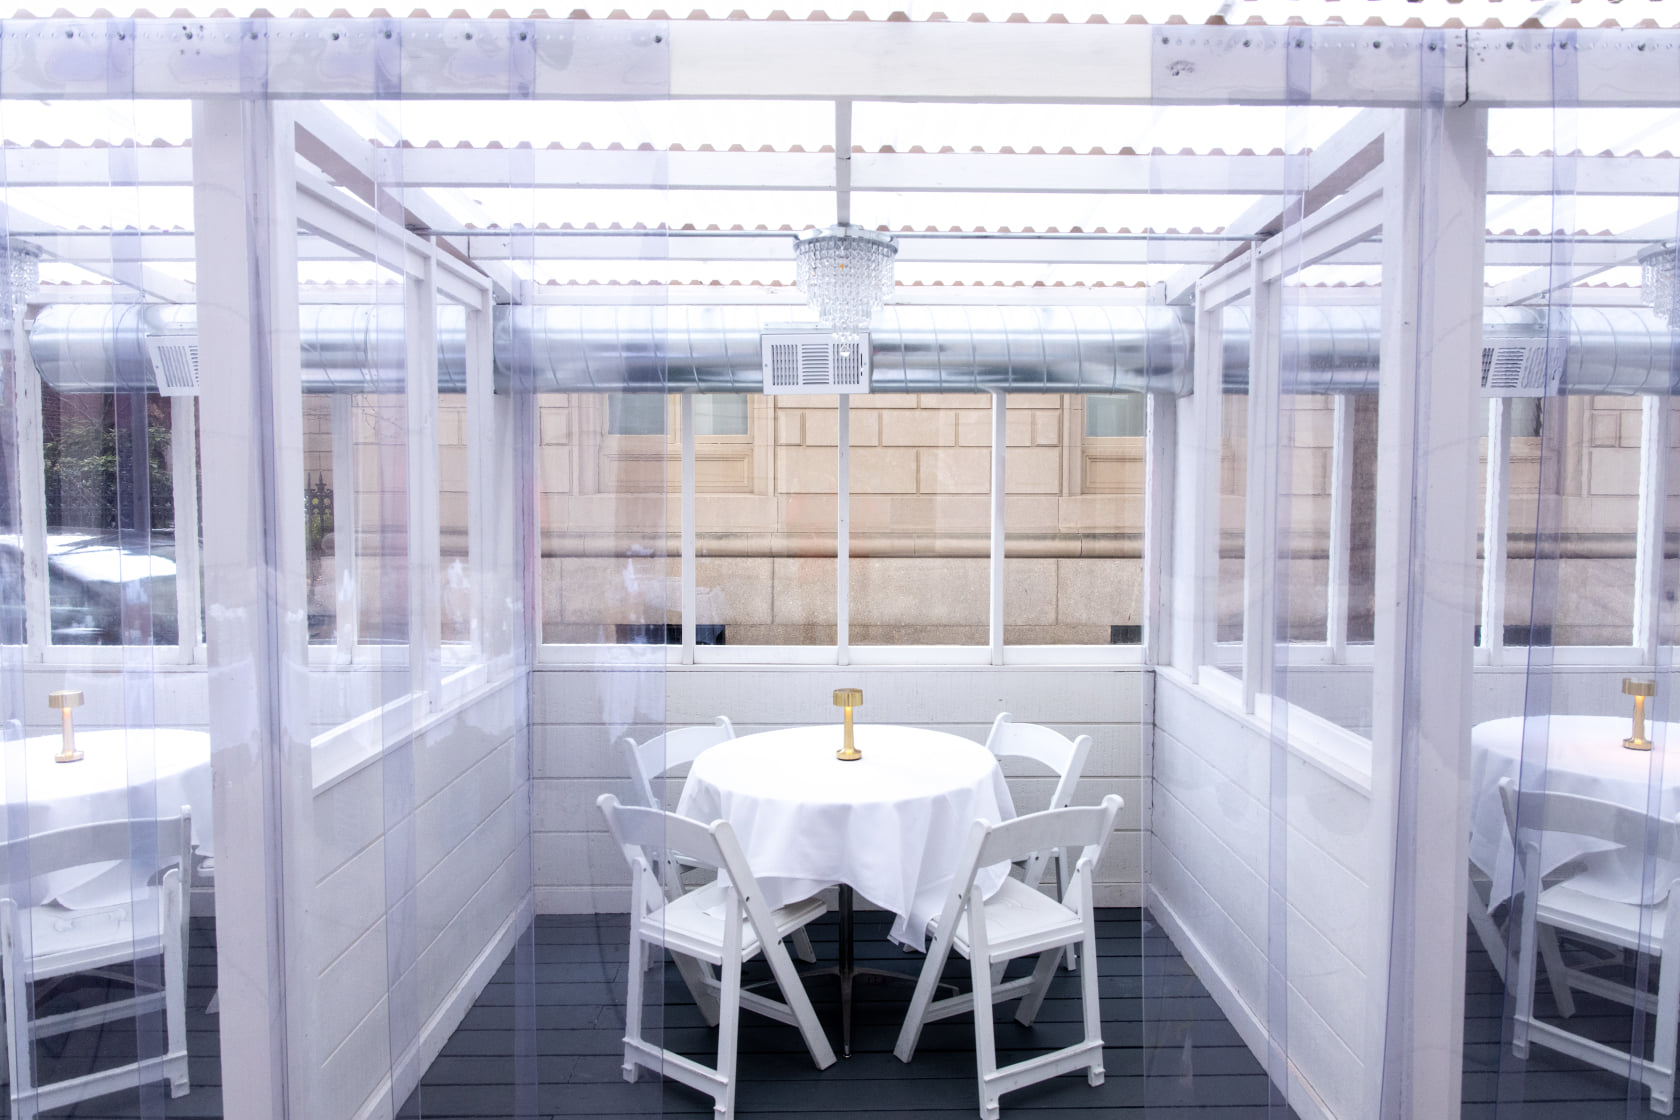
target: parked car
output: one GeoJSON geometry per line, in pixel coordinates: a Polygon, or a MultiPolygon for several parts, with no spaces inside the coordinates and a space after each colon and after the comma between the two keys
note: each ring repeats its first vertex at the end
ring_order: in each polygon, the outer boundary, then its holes
{"type": "MultiPolygon", "coordinates": [[[[48,603],[51,642],[56,645],[116,645],[124,643],[124,605],[129,604],[132,621],[138,622],[150,608],[151,644],[168,645],[177,642],[176,591],[173,533],[153,531],[140,542],[125,544],[116,533],[104,532],[51,534],[47,538],[48,603]]],[[[0,642],[18,644],[25,638],[25,608],[22,548],[16,536],[0,537],[0,642]]]]}

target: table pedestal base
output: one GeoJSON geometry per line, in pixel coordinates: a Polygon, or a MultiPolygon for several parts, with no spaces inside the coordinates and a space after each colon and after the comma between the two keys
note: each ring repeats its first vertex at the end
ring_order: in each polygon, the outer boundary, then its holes
{"type": "MultiPolygon", "coordinates": [[[[855,893],[852,887],[842,884],[838,886],[839,942],[839,962],[837,966],[810,970],[801,973],[802,977],[833,976],[838,978],[842,1021],[842,1057],[850,1058],[852,1052],[851,1043],[852,998],[854,982],[861,976],[883,982],[900,982],[915,986],[920,974],[909,974],[892,970],[866,967],[860,968],[855,965],[854,932],[855,893]]],[[[940,987],[955,990],[951,985],[941,984],[940,987]]]]}

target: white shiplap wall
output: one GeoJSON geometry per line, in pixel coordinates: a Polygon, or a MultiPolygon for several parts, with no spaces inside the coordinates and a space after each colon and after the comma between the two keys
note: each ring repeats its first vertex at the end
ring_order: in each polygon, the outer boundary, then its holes
{"type": "Polygon", "coordinates": [[[413,738],[316,792],[314,803],[314,894],[308,901],[308,952],[316,995],[310,1004],[313,1078],[310,1116],[328,1120],[344,1117],[388,1117],[403,1101],[530,920],[527,679],[520,674],[479,694],[413,738]]]}
{"type": "Polygon", "coordinates": [[[1283,790],[1273,799],[1274,745],[1267,729],[1165,671],[1156,680],[1152,823],[1146,870],[1151,909],[1262,1062],[1277,1046],[1286,1053],[1290,1071],[1289,1100],[1302,1119],[1352,1120],[1366,1112],[1367,1071],[1379,1069],[1381,1039],[1367,1039],[1369,972],[1382,931],[1370,928],[1370,891],[1387,880],[1376,873],[1377,849],[1369,793],[1292,750],[1284,756],[1283,790]],[[1286,842],[1281,868],[1271,860],[1273,801],[1283,806],[1286,842]],[[1287,978],[1287,1005],[1282,1014],[1268,1005],[1269,975],[1276,968],[1287,978]],[[1274,922],[1273,892],[1283,899],[1281,927],[1274,922]]]}
{"type": "MultiPolygon", "coordinates": [[[[1141,837],[1149,825],[1143,780],[1143,726],[1147,723],[1151,673],[1137,668],[966,667],[962,668],[787,666],[618,668],[544,668],[534,671],[532,823],[538,912],[622,911],[628,904],[627,869],[605,833],[593,800],[604,790],[628,797],[627,767],[614,742],[626,732],[640,739],[664,727],[710,722],[717,714],[729,715],[740,734],[786,726],[835,722],[839,714],[831,702],[834,687],[859,686],[866,696],[859,720],[935,727],[983,742],[996,713],[1008,710],[1018,721],[1048,724],[1069,735],[1092,734],[1093,744],[1077,800],[1093,804],[1112,791],[1127,803],[1098,875],[1098,900],[1105,905],[1137,905],[1141,900],[1141,837]]],[[[1010,777],[1018,811],[1029,811],[1047,802],[1054,781],[1022,773],[1010,777]]]]}

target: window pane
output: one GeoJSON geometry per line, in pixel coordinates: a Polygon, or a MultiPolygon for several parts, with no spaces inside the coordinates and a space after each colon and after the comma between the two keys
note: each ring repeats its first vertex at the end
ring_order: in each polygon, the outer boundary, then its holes
{"type": "Polygon", "coordinates": [[[471,498],[468,477],[467,397],[459,393],[439,393],[437,422],[438,442],[440,585],[441,640],[447,644],[464,644],[472,641],[475,604],[473,563],[469,554],[467,517],[471,498]]]}
{"type": "Polygon", "coordinates": [[[307,603],[309,641],[313,643],[333,643],[337,636],[337,601],[338,571],[334,527],[333,418],[332,397],[321,394],[307,394],[302,397],[307,603]]]}
{"type": "Polygon", "coordinates": [[[619,394],[609,394],[609,416],[608,435],[663,435],[666,431],[667,398],[662,394],[619,394]]]}
{"type": "Polygon", "coordinates": [[[1085,435],[1091,437],[1142,437],[1146,435],[1146,397],[1138,393],[1107,395],[1091,395],[1085,398],[1085,435]]]}
{"type": "Polygon", "coordinates": [[[1244,573],[1247,479],[1248,398],[1246,393],[1226,393],[1222,396],[1219,492],[1219,523],[1216,602],[1216,642],[1240,642],[1243,637],[1244,573]]]}
{"type": "Polygon", "coordinates": [[[699,436],[746,436],[749,430],[749,396],[745,394],[696,394],[694,402],[695,432],[699,436]]]}
{"type": "Polygon", "coordinates": [[[988,640],[991,398],[984,394],[903,396],[882,394],[854,404],[852,418],[849,595],[849,641],[858,645],[983,644],[988,640]]]}
{"type": "Polygon", "coordinates": [[[366,394],[356,397],[352,406],[356,496],[355,557],[359,644],[400,644],[409,641],[408,562],[408,410],[406,397],[400,394],[366,394]]]}
{"type": "Polygon", "coordinates": [[[756,645],[832,645],[837,641],[835,589],[838,398],[832,395],[761,396],[700,394],[695,397],[696,449],[696,640],[703,644],[756,645]]]}
{"type": "Polygon", "coordinates": [[[539,421],[539,468],[543,634],[544,642],[661,644],[676,640],[679,563],[674,537],[678,526],[674,513],[675,489],[667,482],[679,467],[674,443],[661,434],[612,431],[613,416],[637,416],[645,426],[653,414],[663,421],[664,395],[541,394],[537,398],[539,421]]]}
{"type": "Polygon", "coordinates": [[[1142,641],[1142,523],[1144,456],[1142,395],[1096,396],[1017,394],[1009,396],[1006,424],[1004,640],[1011,644],[1136,644],[1142,641]]]}
{"type": "Polygon", "coordinates": [[[147,625],[151,644],[175,644],[177,631],[170,445],[171,427],[167,400],[152,394],[60,393],[43,384],[42,397],[50,639],[55,644],[124,645],[124,625],[143,628],[128,636],[128,644],[145,643],[147,625]]]}

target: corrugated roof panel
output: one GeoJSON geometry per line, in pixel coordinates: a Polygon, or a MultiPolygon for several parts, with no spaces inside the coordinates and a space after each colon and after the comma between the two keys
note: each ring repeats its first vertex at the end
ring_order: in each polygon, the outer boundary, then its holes
{"type": "MultiPolygon", "coordinates": [[[[852,201],[853,221],[869,226],[947,229],[951,227],[1043,231],[1049,229],[1170,229],[1217,231],[1252,204],[1256,196],[1236,194],[1154,195],[1044,194],[934,192],[855,192],[852,201]]],[[[1227,184],[1209,184],[1214,191],[1227,184]]]]}

